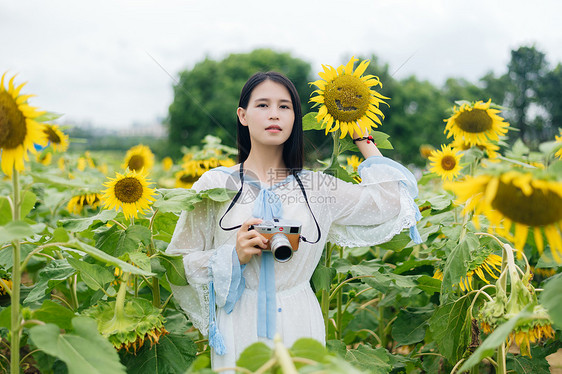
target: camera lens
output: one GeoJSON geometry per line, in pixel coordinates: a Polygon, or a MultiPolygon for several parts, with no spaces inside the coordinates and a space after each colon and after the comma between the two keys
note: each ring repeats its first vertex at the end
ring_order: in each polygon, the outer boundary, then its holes
{"type": "Polygon", "coordinates": [[[274,257],[278,262],[285,262],[291,259],[293,254],[293,250],[289,241],[286,235],[280,233],[273,236],[271,240],[270,247],[274,257]]]}

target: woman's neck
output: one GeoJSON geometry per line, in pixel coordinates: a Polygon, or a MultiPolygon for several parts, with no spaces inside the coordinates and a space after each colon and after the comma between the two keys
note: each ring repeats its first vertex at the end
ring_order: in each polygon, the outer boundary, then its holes
{"type": "Polygon", "coordinates": [[[262,183],[274,184],[286,178],[288,174],[286,166],[283,160],[283,147],[265,146],[260,147],[260,149],[252,148],[248,157],[244,163],[244,168],[250,171],[256,175],[262,183]]]}

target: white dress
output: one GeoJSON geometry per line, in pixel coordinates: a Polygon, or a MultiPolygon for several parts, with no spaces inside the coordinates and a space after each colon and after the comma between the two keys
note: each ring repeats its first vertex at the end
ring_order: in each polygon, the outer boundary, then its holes
{"type": "MultiPolygon", "coordinates": [[[[418,194],[415,178],[405,167],[389,159],[375,156],[369,158],[360,165],[361,184],[351,184],[321,172],[302,171],[299,176],[305,188],[309,203],[321,229],[321,240],[315,244],[301,242],[292,259],[284,263],[274,262],[275,308],[274,328],[289,348],[298,338],[311,337],[325,344],[325,328],[319,303],[310,286],[310,279],[321,257],[326,241],[348,247],[369,246],[385,242],[406,228],[414,231],[419,212],[412,198],[418,194]]],[[[235,250],[236,230],[226,231],[219,227],[218,222],[231,202],[219,203],[204,198],[193,211],[181,213],[167,253],[182,255],[189,286],[172,286],[175,298],[195,326],[204,335],[209,334],[209,283],[213,280],[217,306],[216,324],[224,340],[225,353],[221,356],[212,348],[212,369],[234,366],[242,351],[259,340],[271,346],[272,340],[258,335],[258,317],[258,289],[260,281],[261,258],[255,255],[246,266],[240,266],[235,250]]],[[[302,235],[312,242],[317,239],[317,228],[300,188],[293,175],[281,182],[270,186],[245,176],[243,194],[223,220],[223,227],[237,226],[252,217],[258,204],[269,204],[273,197],[281,203],[283,219],[296,220],[302,222],[302,235]]],[[[240,189],[239,171],[221,167],[207,172],[192,186],[199,191],[215,188],[240,189]]]]}

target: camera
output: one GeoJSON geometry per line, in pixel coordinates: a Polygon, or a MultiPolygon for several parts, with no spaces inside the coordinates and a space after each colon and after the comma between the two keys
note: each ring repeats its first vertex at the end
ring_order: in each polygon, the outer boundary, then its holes
{"type": "Polygon", "coordinates": [[[249,229],[253,229],[268,239],[267,248],[263,250],[271,251],[276,261],[281,262],[288,262],[292,257],[294,252],[298,250],[301,230],[301,226],[300,222],[296,221],[273,219],[273,221],[265,221],[260,224],[250,226],[249,229]]]}

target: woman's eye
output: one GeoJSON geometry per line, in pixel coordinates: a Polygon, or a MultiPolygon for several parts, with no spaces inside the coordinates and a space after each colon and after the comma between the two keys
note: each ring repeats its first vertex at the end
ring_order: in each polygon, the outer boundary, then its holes
{"type": "Polygon", "coordinates": [[[256,106],[258,107],[267,107],[267,104],[261,103],[256,106]]]}
{"type": "Polygon", "coordinates": [[[291,108],[287,105],[281,105],[281,108],[284,109],[289,109],[291,108]]]}

